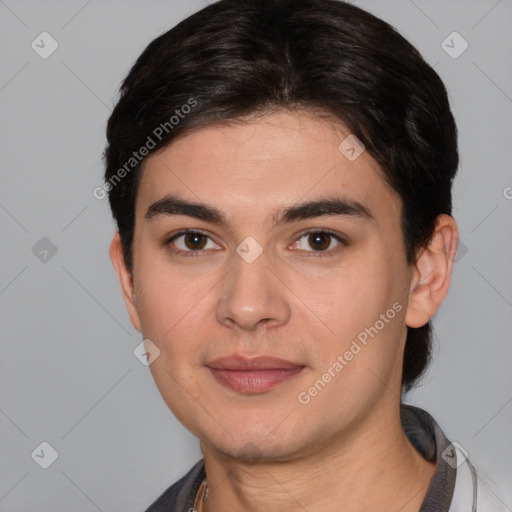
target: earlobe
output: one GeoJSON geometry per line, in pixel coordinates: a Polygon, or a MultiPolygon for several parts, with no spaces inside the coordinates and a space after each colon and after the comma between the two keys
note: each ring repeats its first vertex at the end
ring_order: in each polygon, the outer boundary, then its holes
{"type": "Polygon", "coordinates": [[[134,286],[132,273],[127,269],[124,258],[121,239],[119,232],[116,232],[111,243],[109,252],[111,260],[116,271],[120,284],[124,301],[128,311],[133,327],[141,333],[141,324],[136,304],[134,286]]]}
{"type": "Polygon", "coordinates": [[[444,214],[436,217],[434,233],[428,245],[420,250],[415,263],[410,288],[407,312],[405,322],[410,327],[417,328],[426,324],[433,316],[447,295],[452,273],[458,242],[458,230],[455,221],[452,217],[444,214]]]}

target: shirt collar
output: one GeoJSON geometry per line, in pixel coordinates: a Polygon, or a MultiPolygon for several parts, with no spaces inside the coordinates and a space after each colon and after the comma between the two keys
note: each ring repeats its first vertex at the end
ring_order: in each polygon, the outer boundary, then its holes
{"type": "Polygon", "coordinates": [[[443,456],[443,452],[449,452],[450,443],[439,426],[428,412],[416,407],[402,404],[400,409],[402,428],[410,441],[425,459],[436,463],[435,470],[429,487],[419,512],[449,512],[454,490],[456,478],[456,465],[448,463],[443,456]]]}

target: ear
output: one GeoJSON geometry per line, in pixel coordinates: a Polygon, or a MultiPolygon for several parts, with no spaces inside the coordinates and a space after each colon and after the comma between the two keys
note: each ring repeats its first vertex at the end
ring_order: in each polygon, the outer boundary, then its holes
{"type": "Polygon", "coordinates": [[[405,321],[406,325],[413,328],[417,328],[426,324],[433,316],[443,301],[447,294],[450,282],[459,239],[458,230],[455,220],[451,217],[443,214],[436,218],[434,232],[430,242],[425,248],[421,249],[415,263],[410,287],[407,311],[405,321]]]}
{"type": "Polygon", "coordinates": [[[132,325],[141,333],[141,324],[136,305],[132,273],[126,268],[122,247],[121,238],[118,231],[116,232],[111,243],[109,254],[118,277],[121,287],[125,304],[129,314],[132,325]]]}

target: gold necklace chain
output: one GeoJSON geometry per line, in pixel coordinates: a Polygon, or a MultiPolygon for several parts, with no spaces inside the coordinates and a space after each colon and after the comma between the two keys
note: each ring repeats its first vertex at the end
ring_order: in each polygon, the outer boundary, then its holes
{"type": "Polygon", "coordinates": [[[201,484],[196,495],[194,503],[194,510],[197,512],[201,512],[203,509],[203,504],[206,500],[208,496],[208,484],[206,478],[205,478],[201,484]]]}

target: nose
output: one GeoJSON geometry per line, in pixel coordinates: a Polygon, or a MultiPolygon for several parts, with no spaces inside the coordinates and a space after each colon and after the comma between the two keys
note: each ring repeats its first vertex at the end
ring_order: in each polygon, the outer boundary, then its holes
{"type": "Polygon", "coordinates": [[[248,331],[253,331],[263,326],[270,328],[285,324],[290,318],[290,305],[288,300],[286,287],[276,274],[276,271],[270,268],[270,263],[264,251],[255,261],[249,263],[237,254],[233,254],[233,261],[231,269],[222,282],[221,292],[216,307],[217,321],[224,326],[242,329],[248,331]]]}

